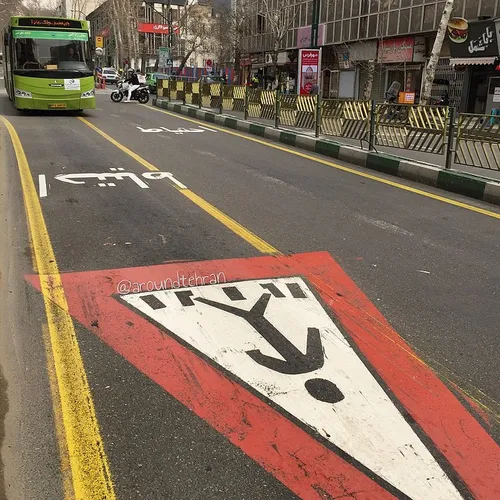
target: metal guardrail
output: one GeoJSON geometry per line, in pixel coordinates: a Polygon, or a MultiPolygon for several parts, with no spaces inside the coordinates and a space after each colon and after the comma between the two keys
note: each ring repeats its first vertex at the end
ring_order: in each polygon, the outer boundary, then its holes
{"type": "Polygon", "coordinates": [[[488,115],[460,114],[458,123],[458,127],[455,156],[455,162],[458,164],[493,170],[500,170],[500,115],[488,115]]]}
{"type": "Polygon", "coordinates": [[[223,85],[223,110],[229,111],[244,112],[245,110],[245,97],[246,87],[243,85],[229,86],[231,85],[223,85]]]}
{"type": "Polygon", "coordinates": [[[308,96],[289,94],[280,95],[279,116],[279,122],[287,126],[308,129],[314,129],[316,122],[316,113],[318,102],[318,96],[314,95],[308,96]]]}
{"type": "Polygon", "coordinates": [[[370,101],[353,101],[326,99],[321,101],[321,133],[327,135],[357,139],[365,139],[369,131],[370,117],[370,101]]]}
{"type": "Polygon", "coordinates": [[[392,104],[383,104],[376,105],[376,144],[386,146],[438,154],[443,154],[446,143],[446,135],[449,112],[448,107],[392,104]]]}
{"type": "Polygon", "coordinates": [[[453,158],[457,164],[500,171],[500,115],[482,115],[460,114],[457,133],[455,128],[454,109],[446,107],[378,103],[363,101],[332,99],[322,99],[316,95],[295,95],[237,85],[213,84],[170,79],[159,79],[157,83],[157,96],[216,110],[220,113],[224,111],[244,113],[245,118],[273,120],[276,128],[281,125],[300,129],[315,130],[315,136],[323,135],[368,141],[370,151],[377,145],[436,154],[445,155],[445,168],[451,168],[453,158]]]}

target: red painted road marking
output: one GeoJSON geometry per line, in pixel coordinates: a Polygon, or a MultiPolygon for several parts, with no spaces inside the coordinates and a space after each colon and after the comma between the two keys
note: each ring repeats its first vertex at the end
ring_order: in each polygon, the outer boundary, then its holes
{"type": "MultiPolygon", "coordinates": [[[[195,263],[172,264],[142,268],[66,274],[62,278],[71,314],[142,371],[229,439],[302,498],[321,498],[318,492],[323,491],[334,497],[357,491],[364,491],[355,498],[385,498],[391,496],[386,490],[251,393],[231,380],[172,338],[161,334],[156,327],[121,304],[113,295],[119,282],[125,280],[144,282],[177,277],[177,273],[200,276],[223,272],[229,281],[300,275],[307,277],[346,329],[360,350],[411,416],[441,452],[476,498],[485,499],[500,497],[500,452],[494,441],[431,370],[414,357],[410,349],[363,294],[328,254],[323,252],[286,257],[265,257],[195,263]],[[97,320],[100,328],[92,328],[91,323],[97,320]],[[191,371],[191,380],[185,377],[191,371]]],[[[37,287],[37,276],[31,276],[30,281],[37,287]]]]}

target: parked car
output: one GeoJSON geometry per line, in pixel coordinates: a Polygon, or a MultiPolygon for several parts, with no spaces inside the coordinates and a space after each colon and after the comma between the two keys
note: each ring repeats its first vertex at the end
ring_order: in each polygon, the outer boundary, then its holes
{"type": "Polygon", "coordinates": [[[221,76],[208,74],[210,75],[202,75],[200,78],[200,83],[211,83],[209,84],[216,83],[224,83],[227,81],[221,76]]]}
{"type": "Polygon", "coordinates": [[[119,75],[117,71],[113,68],[103,68],[103,72],[102,73],[105,80],[106,84],[116,84],[119,78],[119,75]]]}
{"type": "Polygon", "coordinates": [[[168,78],[168,75],[161,73],[148,73],[146,76],[146,84],[148,85],[150,93],[156,93],[157,85],[157,79],[164,79],[168,78]]]}

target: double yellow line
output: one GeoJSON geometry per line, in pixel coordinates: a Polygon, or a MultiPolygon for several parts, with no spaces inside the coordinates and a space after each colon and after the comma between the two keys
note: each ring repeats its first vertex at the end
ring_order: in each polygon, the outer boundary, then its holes
{"type": "Polygon", "coordinates": [[[115,500],[115,495],[107,458],[105,453],[88,381],[71,316],[70,316],[61,278],[35,186],[23,147],[15,129],[7,119],[0,117],[8,130],[16,155],[23,192],[29,230],[32,243],[34,263],[38,271],[47,319],[49,343],[47,347],[49,371],[51,376],[52,395],[58,434],[64,433],[65,441],[58,439],[60,447],[65,495],[66,499],[89,500],[115,500]],[[58,417],[60,417],[63,429],[58,428],[58,417]],[[69,471],[64,469],[65,462],[69,463],[69,471]],[[71,474],[70,480],[64,473],[71,474]]]}

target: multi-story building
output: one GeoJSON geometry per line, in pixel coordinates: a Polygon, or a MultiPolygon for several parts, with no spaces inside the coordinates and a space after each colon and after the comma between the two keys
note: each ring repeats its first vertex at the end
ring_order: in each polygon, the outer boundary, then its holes
{"type": "MultiPolygon", "coordinates": [[[[193,2],[182,0],[145,0],[141,2],[137,22],[132,23],[132,27],[122,27],[122,61],[118,60],[117,47],[118,27],[111,8],[110,0],[106,0],[96,9],[86,17],[90,21],[92,39],[101,35],[104,39],[104,64],[117,67],[122,67],[128,64],[135,67],[141,67],[145,70],[155,68],[160,47],[171,47],[171,56],[175,68],[184,61],[186,67],[192,69],[194,74],[198,68],[211,70],[214,58],[214,51],[209,39],[204,36],[200,38],[200,34],[210,33],[210,29],[201,30],[215,15],[213,3],[200,0],[193,2]],[[125,33],[126,29],[136,29],[139,51],[135,57],[128,48],[125,33]],[[172,26],[172,37],[169,36],[169,22],[172,26]],[[126,57],[127,53],[131,56],[131,61],[126,57]],[[198,40],[204,43],[192,43],[198,40]]],[[[225,4],[229,0],[218,0],[216,5],[225,4]]]]}
{"type": "MultiPolygon", "coordinates": [[[[375,73],[372,89],[372,98],[383,100],[385,92],[393,81],[399,81],[403,90],[419,94],[427,61],[430,54],[445,2],[440,0],[320,0],[319,44],[322,48],[322,79],[324,95],[341,98],[362,98],[367,80],[375,65],[375,73]]],[[[469,61],[460,61],[460,65],[454,64],[450,52],[450,42],[446,39],[441,52],[433,90],[435,96],[448,92],[451,104],[468,111],[481,111],[482,107],[476,103],[485,99],[483,95],[468,99],[468,88],[483,84],[496,72],[495,65],[476,64],[474,58],[469,61]]],[[[288,29],[280,48],[281,52],[278,61],[283,71],[293,76],[297,68],[297,49],[310,46],[312,0],[269,0],[272,9],[289,9],[288,29]]],[[[266,67],[270,66],[270,58],[274,37],[268,13],[262,0],[232,0],[244,6],[248,20],[242,47],[252,65],[252,71],[266,72],[266,67]]],[[[471,21],[485,17],[494,17],[500,14],[499,0],[455,0],[453,15],[471,21]]]]}

